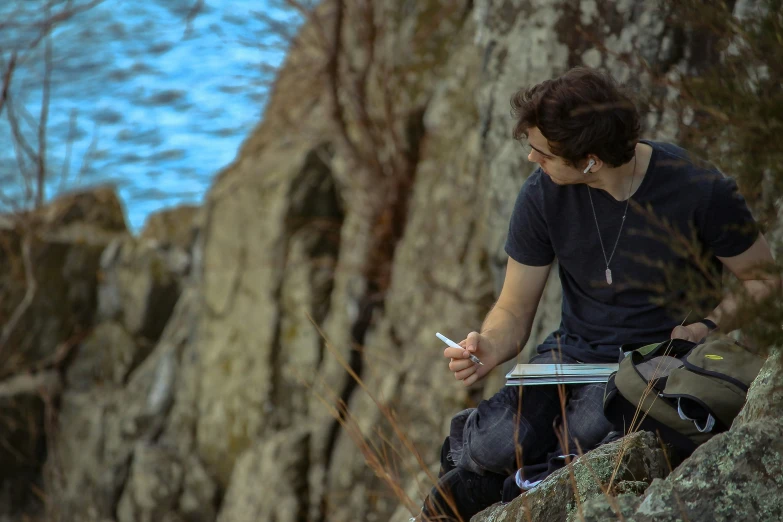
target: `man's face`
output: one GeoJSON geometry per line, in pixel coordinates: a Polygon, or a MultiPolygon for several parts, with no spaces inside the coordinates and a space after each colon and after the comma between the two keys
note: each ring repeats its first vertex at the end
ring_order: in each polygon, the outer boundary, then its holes
{"type": "Polygon", "coordinates": [[[580,183],[584,183],[588,180],[589,174],[586,175],[583,171],[571,165],[567,165],[563,159],[553,154],[548,146],[547,139],[542,135],[537,127],[532,127],[528,129],[528,140],[529,149],[528,160],[539,164],[546,175],[555,183],[559,185],[568,185],[580,183]]]}

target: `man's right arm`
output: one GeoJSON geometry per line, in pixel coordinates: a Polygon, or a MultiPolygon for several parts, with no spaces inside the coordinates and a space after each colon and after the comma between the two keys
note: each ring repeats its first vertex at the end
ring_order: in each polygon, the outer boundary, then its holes
{"type": "Polygon", "coordinates": [[[451,348],[444,349],[444,355],[452,360],[449,365],[458,380],[462,380],[465,385],[470,385],[484,377],[493,368],[517,356],[520,346],[524,346],[529,337],[536,312],[552,265],[538,266],[524,265],[509,257],[504,283],[499,298],[487,316],[480,332],[471,332],[465,340],[460,343],[466,350],[451,348]],[[474,365],[468,358],[470,353],[474,353],[482,360],[484,366],[474,365]]]}

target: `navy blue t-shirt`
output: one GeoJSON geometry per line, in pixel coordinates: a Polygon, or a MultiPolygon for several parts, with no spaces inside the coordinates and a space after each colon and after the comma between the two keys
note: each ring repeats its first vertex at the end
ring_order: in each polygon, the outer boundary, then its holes
{"type": "MultiPolygon", "coordinates": [[[[596,217],[591,208],[587,184],[557,186],[538,168],[525,182],[518,196],[512,215],[505,249],[508,255],[519,263],[532,266],[546,266],[557,257],[563,293],[561,326],[537,350],[542,352],[559,347],[564,353],[584,362],[616,362],[621,344],[641,342],[653,343],[668,339],[674,327],[683,322],[684,317],[673,317],[673,311],[665,303],[682,297],[683,286],[671,280],[671,274],[693,281],[700,280],[708,287],[715,281],[695,266],[693,253],[683,248],[688,242],[707,253],[709,272],[720,274],[722,265],[715,256],[729,257],[744,253],[758,237],[758,228],[734,180],[713,169],[696,165],[685,150],[670,144],[644,141],[654,149],[646,175],[633,195],[616,251],[610,263],[613,284],[608,284],[605,277],[606,265],[598,237],[597,220],[607,258],[615,244],[626,202],[616,200],[606,191],[591,188],[596,217]],[[693,242],[681,240],[677,237],[692,238],[693,242]]],[[[717,302],[705,304],[706,310],[694,313],[705,314],[717,306],[717,302]]],[[[704,317],[691,315],[688,323],[704,317]]]]}

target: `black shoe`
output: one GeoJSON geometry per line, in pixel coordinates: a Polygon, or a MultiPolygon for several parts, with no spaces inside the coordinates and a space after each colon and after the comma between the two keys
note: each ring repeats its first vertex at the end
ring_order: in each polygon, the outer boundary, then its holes
{"type": "Polygon", "coordinates": [[[451,522],[461,521],[466,522],[476,514],[493,504],[501,500],[503,484],[506,477],[492,473],[488,473],[483,476],[460,468],[455,468],[442,476],[425,501],[422,513],[422,520],[430,522],[438,521],[451,522]]]}

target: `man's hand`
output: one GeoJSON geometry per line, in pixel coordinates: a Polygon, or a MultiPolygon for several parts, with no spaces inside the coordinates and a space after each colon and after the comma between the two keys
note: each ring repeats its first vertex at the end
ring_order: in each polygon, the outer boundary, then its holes
{"type": "Polygon", "coordinates": [[[704,323],[695,323],[685,326],[676,326],[671,333],[671,339],[682,339],[696,343],[702,340],[709,332],[709,328],[704,323]]]}
{"type": "Polygon", "coordinates": [[[468,334],[467,338],[457,344],[465,348],[462,350],[450,347],[444,348],[444,356],[450,359],[449,368],[454,374],[455,378],[462,381],[465,386],[471,385],[486,376],[496,364],[494,361],[494,350],[491,341],[486,337],[474,331],[468,334]],[[483,365],[479,365],[473,362],[468,358],[471,353],[475,355],[482,361],[483,365]]]}

